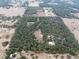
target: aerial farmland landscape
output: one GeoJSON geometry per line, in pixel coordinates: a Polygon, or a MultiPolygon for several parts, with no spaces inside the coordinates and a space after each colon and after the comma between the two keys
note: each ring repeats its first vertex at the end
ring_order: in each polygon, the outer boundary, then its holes
{"type": "Polygon", "coordinates": [[[0,0],[0,59],[79,59],[79,1],[77,0],[0,0]]]}

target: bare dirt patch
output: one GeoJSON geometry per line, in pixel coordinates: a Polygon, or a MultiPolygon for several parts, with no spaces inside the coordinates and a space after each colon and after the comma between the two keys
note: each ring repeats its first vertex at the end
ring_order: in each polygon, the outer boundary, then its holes
{"type": "Polygon", "coordinates": [[[34,34],[36,38],[36,39],[38,42],[42,42],[43,40],[43,35],[40,28],[39,30],[38,28],[38,30],[34,32],[34,34]]]}
{"type": "Polygon", "coordinates": [[[9,47],[9,45],[12,35],[13,37],[13,33],[0,33],[0,59],[5,59],[6,53],[6,49],[10,48],[9,47]],[[7,40],[6,37],[8,34],[9,36],[9,38],[7,40]],[[5,44],[1,44],[4,42],[5,44]],[[8,45],[5,45],[6,43],[8,45]],[[4,45],[6,46],[3,46],[4,45]]]}

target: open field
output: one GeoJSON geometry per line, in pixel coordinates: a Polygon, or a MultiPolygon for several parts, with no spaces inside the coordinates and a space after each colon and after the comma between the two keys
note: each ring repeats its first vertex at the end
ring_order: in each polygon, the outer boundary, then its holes
{"type": "MultiPolygon", "coordinates": [[[[28,51],[29,52],[21,51],[21,56],[25,56],[27,59],[69,59],[70,58],[70,59],[75,59],[75,57],[68,54],[48,54],[48,53],[44,53],[43,51],[42,53],[35,53],[35,52],[28,51]]],[[[18,57],[19,58],[20,56],[19,56],[19,53],[17,53],[17,57],[16,58],[18,57]],[[19,57],[18,56],[19,56],[19,57]]]]}
{"type": "Polygon", "coordinates": [[[73,19],[63,18],[63,20],[65,24],[70,30],[74,35],[75,37],[78,41],[79,43],[79,20],[77,19],[73,19]]]}
{"type": "Polygon", "coordinates": [[[16,7],[12,7],[8,9],[6,8],[0,8],[0,14],[7,16],[18,16],[18,15],[22,16],[24,13],[25,9],[24,8],[16,7]]]}

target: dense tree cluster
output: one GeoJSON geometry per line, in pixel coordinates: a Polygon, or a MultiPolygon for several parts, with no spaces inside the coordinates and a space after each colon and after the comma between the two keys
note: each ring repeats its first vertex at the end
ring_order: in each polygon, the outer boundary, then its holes
{"type": "Polygon", "coordinates": [[[7,49],[7,55],[6,59],[8,59],[10,54],[15,53],[17,51],[21,52],[22,50],[29,51],[33,51],[38,52],[36,51],[40,52],[53,53],[51,54],[62,53],[60,54],[65,53],[69,53],[74,55],[76,51],[77,52],[79,49],[78,43],[75,39],[74,36],[68,29],[64,24],[61,18],[59,17],[24,17],[20,19],[17,23],[17,27],[14,35],[11,41],[10,46],[8,51],[7,49]],[[43,41],[43,43],[39,43],[34,39],[36,39],[34,35],[33,36],[34,31],[39,30],[37,29],[41,29],[42,32],[44,37],[43,38],[44,43],[43,41]],[[53,38],[55,42],[55,45],[52,46],[48,44],[49,39],[47,37],[48,35],[52,35],[55,37],[53,38]],[[30,26],[27,26],[28,21],[29,22],[34,22],[34,24],[30,26]]]}

